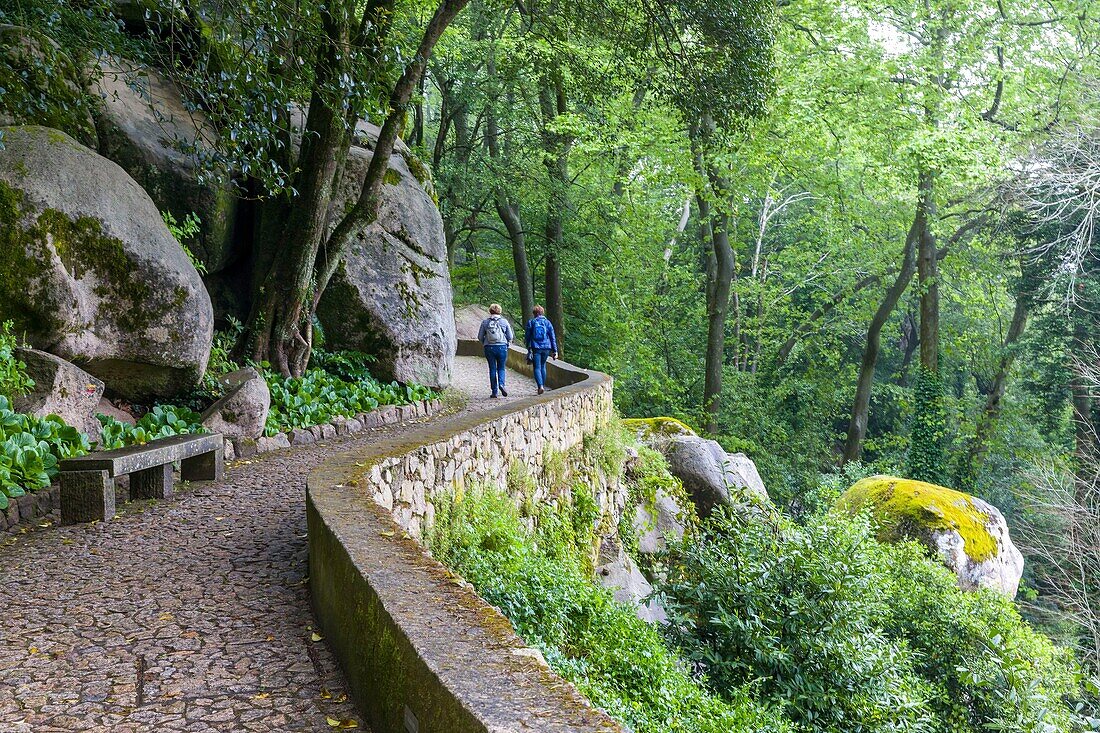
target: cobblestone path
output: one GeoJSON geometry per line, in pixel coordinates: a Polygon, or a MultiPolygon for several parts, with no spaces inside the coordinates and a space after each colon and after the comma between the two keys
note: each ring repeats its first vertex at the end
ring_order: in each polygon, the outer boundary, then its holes
{"type": "MultiPolygon", "coordinates": [[[[333,731],[335,722],[367,728],[346,696],[343,679],[323,641],[313,633],[307,586],[307,547],[304,508],[304,477],[327,455],[391,437],[403,429],[398,424],[303,448],[284,450],[229,465],[225,482],[181,487],[174,500],[126,505],[123,515],[108,523],[40,528],[0,541],[0,733],[175,731],[333,731]]],[[[487,370],[483,359],[461,356],[456,363],[455,386],[470,396],[464,412],[500,404],[488,399],[487,370]]],[[[509,372],[511,399],[535,392],[531,380],[509,372]]]]}

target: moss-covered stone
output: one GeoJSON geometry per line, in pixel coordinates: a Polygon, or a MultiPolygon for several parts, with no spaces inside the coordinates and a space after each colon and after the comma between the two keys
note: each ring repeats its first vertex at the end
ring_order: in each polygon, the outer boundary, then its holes
{"type": "Polygon", "coordinates": [[[0,25],[0,106],[0,119],[21,124],[38,124],[63,130],[87,145],[94,146],[96,142],[96,132],[92,117],[93,98],[86,90],[87,85],[76,64],[49,38],[35,31],[20,26],[0,25]]]}
{"type": "Polygon", "coordinates": [[[629,418],[621,420],[624,428],[638,436],[643,441],[652,438],[669,438],[682,435],[692,436],[697,434],[689,426],[677,419],[669,417],[650,417],[646,418],[629,418]]]}
{"type": "Polygon", "coordinates": [[[963,538],[966,555],[977,564],[998,556],[999,546],[987,527],[990,518],[976,506],[971,496],[945,487],[919,481],[879,475],[863,479],[847,490],[838,501],[836,509],[852,514],[869,509],[879,528],[879,540],[894,541],[909,538],[929,544],[933,531],[954,531],[963,538]]]}

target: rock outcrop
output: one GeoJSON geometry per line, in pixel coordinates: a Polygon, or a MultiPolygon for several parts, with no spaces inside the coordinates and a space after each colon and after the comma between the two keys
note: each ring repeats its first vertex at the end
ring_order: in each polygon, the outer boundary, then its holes
{"type": "Polygon", "coordinates": [[[160,209],[170,212],[180,224],[192,212],[200,218],[199,234],[186,243],[212,274],[223,269],[239,254],[232,247],[237,199],[231,185],[201,178],[200,156],[212,145],[216,135],[201,111],[187,106],[175,85],[154,72],[125,62],[105,63],[101,65],[96,93],[100,99],[100,108],[96,116],[100,153],[117,163],[141,185],[160,209]]]}
{"type": "Polygon", "coordinates": [[[622,420],[623,427],[635,434],[640,441],[658,449],[665,447],[675,438],[683,436],[696,436],[696,434],[688,425],[677,419],[669,417],[651,417],[649,418],[628,418],[622,420]]]}
{"type": "Polygon", "coordinates": [[[959,585],[963,590],[992,589],[1014,599],[1023,571],[1023,557],[1011,540],[1005,519],[997,508],[978,498],[934,484],[886,476],[875,476],[858,481],[838,500],[837,509],[849,513],[869,510],[877,524],[879,540],[886,541],[913,539],[921,543],[957,575],[959,585]]]}
{"type": "Polygon", "coordinates": [[[13,319],[17,332],[24,333],[31,345],[76,363],[127,399],[169,396],[197,385],[204,372],[212,339],[213,318],[210,300],[194,267],[162,221],[159,211],[144,191],[123,169],[62,133],[42,126],[2,127],[5,148],[0,153],[0,292],[0,319],[13,319]]]}
{"type": "Polygon", "coordinates": [[[636,615],[641,619],[651,623],[662,623],[668,619],[663,608],[656,599],[650,598],[654,589],[634,562],[617,543],[610,543],[601,549],[600,558],[602,562],[595,570],[595,578],[602,586],[611,590],[616,601],[634,606],[636,615]]]}
{"type": "MultiPolygon", "coordinates": [[[[350,247],[321,300],[318,312],[329,346],[363,351],[375,356],[379,377],[439,387],[449,385],[456,345],[455,326],[449,270],[441,216],[426,187],[428,181],[420,163],[396,153],[391,158],[377,221],[356,231],[350,247]]],[[[344,176],[333,198],[333,221],[357,198],[373,154],[366,144],[355,144],[350,151],[344,176]]]]}
{"type": "Polygon", "coordinates": [[[87,99],[84,93],[85,79],[76,65],[53,40],[40,33],[20,26],[0,24],[0,89],[5,90],[0,96],[0,125],[41,125],[62,130],[86,145],[96,146],[96,131],[87,99]]]}
{"type": "Polygon", "coordinates": [[[637,506],[632,522],[634,530],[638,538],[638,552],[649,556],[665,550],[669,539],[678,540],[683,537],[685,530],[683,509],[674,498],[663,491],[658,489],[653,506],[637,506]]]}
{"type": "Polygon", "coordinates": [[[104,383],[76,366],[51,354],[33,349],[16,349],[15,357],[25,363],[27,375],[36,383],[28,394],[14,397],[13,406],[17,412],[33,414],[40,417],[52,414],[59,416],[68,424],[97,439],[100,427],[96,414],[104,389],[104,383]]]}
{"type": "Polygon", "coordinates": [[[201,422],[210,432],[223,434],[227,437],[257,439],[263,434],[270,406],[270,392],[266,382],[256,369],[250,367],[218,377],[219,383],[227,390],[224,396],[211,405],[201,416],[201,422]]]}
{"type": "Polygon", "coordinates": [[[665,451],[669,464],[670,473],[681,480],[701,517],[707,517],[719,506],[740,503],[746,496],[767,501],[769,497],[753,462],[743,454],[729,454],[715,441],[695,436],[679,436],[669,442],[665,451]]]}

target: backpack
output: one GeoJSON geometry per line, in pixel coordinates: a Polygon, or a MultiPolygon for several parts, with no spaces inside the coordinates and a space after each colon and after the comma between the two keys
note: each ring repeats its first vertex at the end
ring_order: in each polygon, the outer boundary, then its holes
{"type": "Polygon", "coordinates": [[[533,344],[540,344],[547,340],[548,336],[548,332],[546,326],[546,322],[544,318],[537,318],[532,321],[532,328],[531,339],[533,344]]]}
{"type": "Polygon", "coordinates": [[[485,334],[485,345],[500,345],[508,343],[503,328],[501,325],[501,317],[492,317],[488,319],[485,334]]]}

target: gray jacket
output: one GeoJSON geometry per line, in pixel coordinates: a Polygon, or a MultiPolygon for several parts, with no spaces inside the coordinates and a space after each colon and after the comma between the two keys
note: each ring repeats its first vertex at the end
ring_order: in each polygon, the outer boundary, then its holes
{"type": "Polygon", "coordinates": [[[479,329],[478,340],[484,345],[509,345],[514,339],[514,332],[508,320],[499,315],[493,315],[483,321],[479,329]],[[489,344],[486,342],[487,336],[487,329],[490,323],[494,319],[499,320],[499,324],[505,340],[503,343],[495,344],[489,344]]]}

